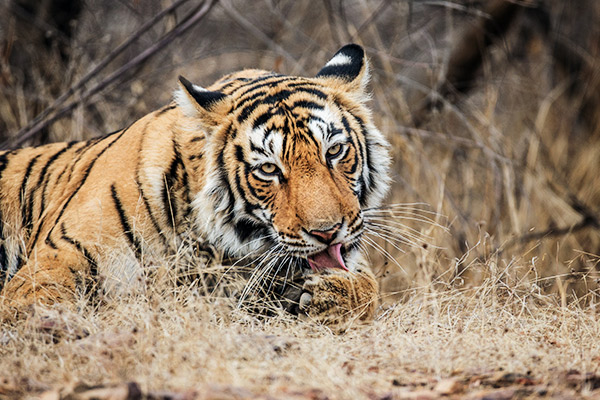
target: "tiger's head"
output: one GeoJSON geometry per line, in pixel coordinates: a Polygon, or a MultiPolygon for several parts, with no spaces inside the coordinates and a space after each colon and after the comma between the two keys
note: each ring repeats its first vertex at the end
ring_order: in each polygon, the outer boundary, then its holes
{"type": "Polygon", "coordinates": [[[181,89],[175,94],[178,105],[195,127],[207,134],[202,153],[206,163],[203,187],[192,202],[198,228],[207,240],[234,256],[268,254],[275,258],[302,259],[314,270],[330,268],[353,269],[352,259],[357,253],[364,227],[363,210],[379,205],[389,186],[389,145],[373,123],[370,111],[366,105],[369,98],[366,88],[369,78],[369,66],[363,50],[359,45],[351,44],[340,49],[314,78],[287,76],[259,70],[247,70],[227,75],[205,90],[180,77],[181,89]]]}

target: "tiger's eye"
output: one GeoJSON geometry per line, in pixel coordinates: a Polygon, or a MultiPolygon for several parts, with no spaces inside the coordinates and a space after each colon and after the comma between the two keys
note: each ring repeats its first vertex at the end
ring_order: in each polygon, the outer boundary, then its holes
{"type": "Polygon", "coordinates": [[[262,164],[260,167],[261,172],[267,175],[273,175],[277,173],[278,172],[278,168],[275,164],[271,163],[264,163],[266,164],[262,164]]]}
{"type": "Polygon", "coordinates": [[[332,158],[337,156],[342,152],[343,146],[343,145],[339,143],[330,147],[327,151],[327,156],[328,158],[332,158]]]}

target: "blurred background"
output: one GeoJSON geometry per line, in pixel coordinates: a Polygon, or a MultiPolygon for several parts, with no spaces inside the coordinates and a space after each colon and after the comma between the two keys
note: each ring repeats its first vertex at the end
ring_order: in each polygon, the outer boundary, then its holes
{"type": "Polygon", "coordinates": [[[244,68],[261,68],[287,74],[314,76],[338,48],[352,41],[364,46],[372,62],[371,103],[376,123],[393,145],[393,184],[388,204],[414,204],[390,213],[387,241],[379,238],[370,255],[386,301],[408,298],[411,293],[452,288],[473,288],[487,281],[517,297],[537,293],[556,303],[577,302],[593,308],[597,302],[600,253],[600,4],[595,0],[562,1],[544,0],[313,0],[160,0],[0,0],[0,145],[3,149],[54,141],[87,139],[115,131],[170,101],[179,75],[206,87],[221,75],[244,68]]]}

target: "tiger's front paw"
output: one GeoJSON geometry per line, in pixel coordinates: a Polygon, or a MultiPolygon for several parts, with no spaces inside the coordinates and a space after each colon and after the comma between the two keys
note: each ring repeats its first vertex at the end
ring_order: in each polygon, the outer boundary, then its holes
{"type": "Polygon", "coordinates": [[[326,271],[312,275],[305,281],[302,294],[299,303],[300,309],[312,320],[328,325],[337,325],[349,323],[356,321],[369,321],[373,319],[378,300],[378,285],[373,275],[367,271],[352,272],[337,271],[326,271]]]}

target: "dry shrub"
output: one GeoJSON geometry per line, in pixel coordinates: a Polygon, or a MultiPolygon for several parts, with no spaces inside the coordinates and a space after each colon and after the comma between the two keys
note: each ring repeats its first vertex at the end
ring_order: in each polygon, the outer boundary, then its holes
{"type": "MultiPolygon", "coordinates": [[[[0,394],[33,395],[54,389],[67,393],[72,390],[132,381],[146,394],[165,392],[173,394],[216,392],[213,398],[227,398],[224,393],[238,393],[240,399],[271,395],[277,398],[315,398],[349,399],[382,398],[426,390],[434,397],[441,396],[439,385],[443,378],[452,377],[459,393],[505,386],[518,386],[523,393],[541,392],[562,395],[570,394],[574,385],[565,379],[565,371],[596,371],[600,350],[597,339],[600,327],[594,312],[582,310],[579,306],[561,306],[526,280],[514,282],[492,262],[484,267],[492,272],[482,285],[472,289],[429,288],[413,289],[408,301],[383,308],[373,324],[352,326],[341,334],[326,327],[300,321],[286,313],[265,317],[239,310],[225,298],[210,298],[195,295],[186,287],[178,288],[166,282],[156,282],[147,292],[118,298],[101,307],[82,300],[78,311],[63,308],[39,309],[26,321],[2,329],[0,366],[2,370],[0,394]]],[[[579,390],[589,390],[582,381],[579,390]]]]}

